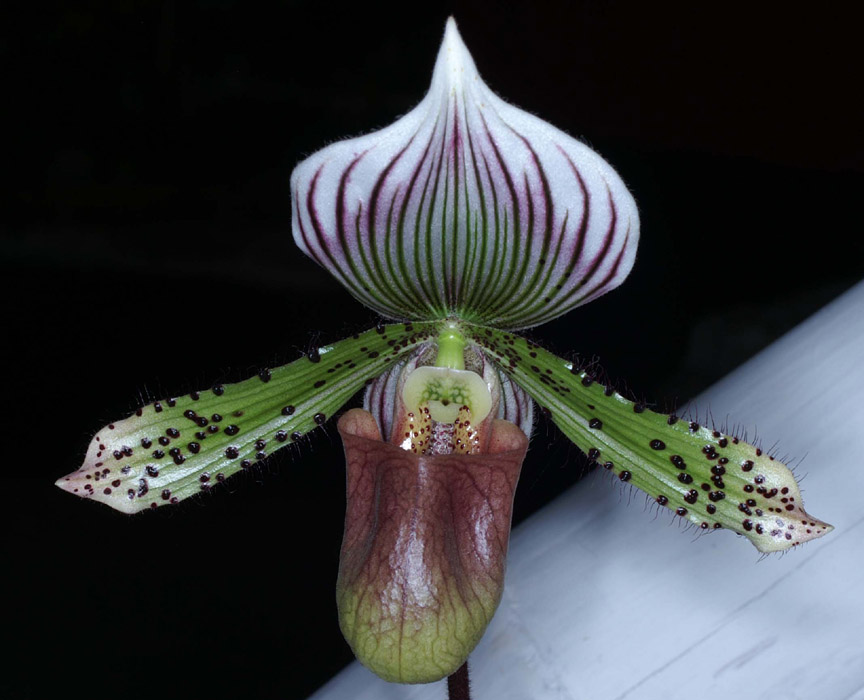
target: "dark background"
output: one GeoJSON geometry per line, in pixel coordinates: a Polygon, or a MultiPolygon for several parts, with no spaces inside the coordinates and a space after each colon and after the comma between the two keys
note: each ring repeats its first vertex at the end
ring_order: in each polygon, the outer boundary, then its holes
{"type": "MultiPolygon", "coordinates": [[[[806,14],[725,4],[687,8],[657,3],[486,4],[473,2],[385,11],[374,6],[303,2],[260,3],[131,1],[42,5],[4,25],[0,53],[5,71],[5,184],[0,195],[0,257],[6,346],[16,355],[4,365],[5,502],[3,627],[7,637],[0,696],[37,699],[79,693],[95,697],[226,697],[303,698],[352,658],[337,628],[333,592],[343,516],[344,469],[333,423],[307,444],[285,450],[254,473],[180,506],[130,518],[56,490],[52,481],[77,467],[94,430],[136,408],[141,394],[168,395],[247,377],[260,367],[288,362],[315,342],[327,343],[372,325],[376,319],[295,249],[290,236],[289,174],[298,160],[332,140],[382,127],[414,105],[425,93],[446,17],[452,11],[482,74],[494,91],[591,144],[619,170],[640,203],[643,236],[635,269],[623,288],[531,334],[558,353],[597,356],[618,386],[665,409],[684,402],[860,279],[863,271],[860,62],[851,38],[852,18],[832,15],[827,3],[806,14]]],[[[521,520],[578,479],[585,466],[577,451],[540,420],[516,499],[516,519],[521,520]]]]}

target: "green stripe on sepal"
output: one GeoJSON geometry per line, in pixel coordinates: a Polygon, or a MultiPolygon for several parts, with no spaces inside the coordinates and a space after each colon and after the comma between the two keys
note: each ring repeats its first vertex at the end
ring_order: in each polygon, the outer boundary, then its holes
{"type": "Polygon", "coordinates": [[[323,423],[366,383],[428,339],[436,330],[432,324],[393,324],[379,327],[319,349],[313,354],[247,380],[148,404],[126,419],[105,426],[93,437],[82,468],[55,482],[65,491],[100,501],[122,512],[131,513],[177,502],[209,488],[294,441],[323,423]]]}
{"type": "Polygon", "coordinates": [[[806,514],[796,480],[787,466],[737,438],[690,422],[651,411],[594,381],[590,375],[523,338],[494,329],[465,325],[463,332],[499,362],[504,372],[523,388],[541,406],[548,410],[554,423],[593,460],[702,529],[728,528],[748,537],[761,552],[781,551],[828,533],[833,527],[806,514]]]}

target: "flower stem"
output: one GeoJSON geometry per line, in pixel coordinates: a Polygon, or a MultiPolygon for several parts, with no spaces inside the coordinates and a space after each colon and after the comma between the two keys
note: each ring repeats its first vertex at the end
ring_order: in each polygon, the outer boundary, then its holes
{"type": "Polygon", "coordinates": [[[460,370],[464,370],[464,351],[466,342],[456,323],[452,322],[448,322],[441,331],[437,339],[438,349],[438,355],[434,366],[460,370]]]}
{"type": "Polygon", "coordinates": [[[449,700],[471,700],[468,666],[468,660],[464,664],[451,675],[448,678],[448,696],[449,700]]]}

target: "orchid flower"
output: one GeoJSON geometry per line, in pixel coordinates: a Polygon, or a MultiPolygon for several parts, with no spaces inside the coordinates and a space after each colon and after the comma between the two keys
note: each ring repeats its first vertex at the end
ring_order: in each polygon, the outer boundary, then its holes
{"type": "Polygon", "coordinates": [[[245,470],[330,420],[364,386],[364,409],[349,409],[338,422],[347,464],[347,509],[337,585],[340,627],[358,659],[385,680],[406,683],[431,682],[455,673],[478,642],[501,599],[514,493],[531,432],[535,404],[594,462],[701,530],[729,529],[749,539],[762,553],[785,550],[830,532],[831,527],[804,512],[800,491],[788,467],[751,444],[692,421],[653,412],[599,382],[590,370],[558,357],[513,332],[547,322],[612,290],[625,279],[635,262],[640,220],[634,199],[612,167],[589,148],[545,122],[502,101],[484,84],[452,18],[447,24],[428,94],[412,111],[380,131],[330,145],[298,164],[291,179],[293,237],[302,250],[326,269],[359,301],[392,321],[314,351],[296,361],[242,381],[155,402],[97,432],[80,469],[56,482],[61,488],[129,513],[173,505],[245,470]]]}

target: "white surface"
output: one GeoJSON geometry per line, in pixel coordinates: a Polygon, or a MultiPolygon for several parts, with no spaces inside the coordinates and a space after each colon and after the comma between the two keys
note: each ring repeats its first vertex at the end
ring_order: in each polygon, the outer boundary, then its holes
{"type": "MultiPolygon", "coordinates": [[[[796,470],[808,510],[836,526],[834,533],[784,555],[762,558],[746,540],[726,530],[699,536],[692,528],[684,531],[667,510],[658,514],[639,491],[612,487],[600,477],[583,481],[513,531],[504,598],[491,626],[470,660],[474,700],[545,699],[566,700],[706,700],[735,697],[744,700],[864,700],[864,506],[859,492],[864,452],[864,285],[859,284],[704,393],[696,403],[701,412],[709,408],[719,425],[728,414],[739,425],[757,429],[766,449],[779,442],[779,455],[807,456],[796,470]]],[[[385,684],[355,662],[311,697],[317,700],[446,699],[445,682],[416,687],[385,684]]]]}

